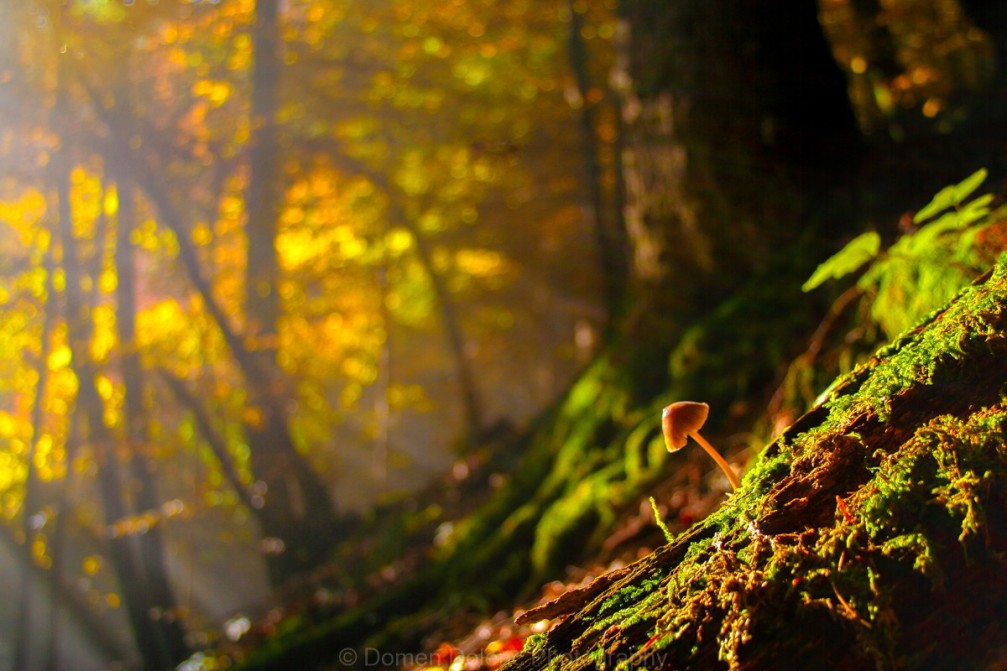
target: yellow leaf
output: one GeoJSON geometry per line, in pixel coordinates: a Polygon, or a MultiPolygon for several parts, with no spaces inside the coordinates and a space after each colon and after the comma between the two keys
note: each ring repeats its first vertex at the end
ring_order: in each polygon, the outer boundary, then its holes
{"type": "Polygon", "coordinates": [[[61,293],[66,289],[66,278],[65,273],[62,268],[54,270],[52,278],[52,284],[55,291],[61,293]]]}
{"type": "Polygon", "coordinates": [[[396,228],[387,234],[386,243],[390,252],[399,253],[406,251],[412,247],[413,243],[413,237],[409,231],[403,228],[396,228]]]}
{"type": "Polygon", "coordinates": [[[15,436],[17,432],[17,422],[13,416],[9,413],[0,411],[0,437],[7,438],[11,438],[15,436]]]}
{"type": "Polygon", "coordinates": [[[258,408],[250,406],[246,406],[242,411],[242,417],[247,425],[252,428],[261,428],[263,424],[263,412],[258,408]]]}
{"type": "Polygon", "coordinates": [[[114,270],[108,269],[103,271],[99,277],[99,289],[104,293],[109,294],[115,291],[118,285],[118,279],[114,270]]]}
{"type": "Polygon", "coordinates": [[[49,370],[56,370],[67,367],[71,361],[72,355],[70,348],[66,345],[60,345],[53,350],[48,357],[47,363],[49,370]]]}
{"type": "Polygon", "coordinates": [[[95,384],[98,392],[102,399],[109,401],[112,397],[114,386],[110,378],[104,375],[98,375],[95,379],[95,384]]]}
{"type": "Polygon", "coordinates": [[[203,222],[201,222],[193,228],[191,235],[193,242],[198,246],[208,246],[213,240],[213,233],[209,227],[203,222]]]}
{"type": "Polygon", "coordinates": [[[109,216],[113,216],[118,212],[119,206],[119,201],[117,191],[115,188],[110,188],[105,194],[103,205],[104,213],[109,216]]]}
{"type": "Polygon", "coordinates": [[[94,326],[93,336],[90,348],[90,355],[97,361],[105,361],[115,346],[117,341],[115,330],[115,309],[109,305],[99,305],[92,310],[92,315],[94,326]]]}
{"type": "Polygon", "coordinates": [[[102,568],[102,560],[100,556],[96,555],[91,555],[83,559],[82,566],[85,574],[89,576],[94,576],[102,568]]]}
{"type": "Polygon", "coordinates": [[[456,265],[462,272],[479,277],[485,277],[502,274],[506,269],[506,261],[500,253],[484,249],[469,249],[457,252],[455,259],[456,265]]]}
{"type": "Polygon", "coordinates": [[[43,534],[39,534],[34,539],[32,543],[32,554],[37,563],[44,566],[47,555],[47,544],[45,536],[43,534]]]}

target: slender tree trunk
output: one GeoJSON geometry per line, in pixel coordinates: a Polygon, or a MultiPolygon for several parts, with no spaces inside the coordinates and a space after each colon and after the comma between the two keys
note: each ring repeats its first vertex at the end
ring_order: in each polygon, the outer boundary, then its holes
{"type": "Polygon", "coordinates": [[[467,350],[461,319],[453,299],[441,275],[437,272],[429,242],[423,234],[403,214],[399,219],[413,235],[420,264],[425,268],[441,314],[442,324],[448,339],[448,345],[456,362],[456,374],[465,424],[465,438],[469,446],[476,444],[484,427],[482,404],[479,390],[467,350]]]}
{"type": "MultiPolygon", "coordinates": [[[[61,627],[64,612],[76,615],[76,611],[72,607],[74,599],[66,599],[64,559],[68,530],[67,502],[68,496],[67,490],[74,475],[68,473],[65,481],[58,494],[54,507],[51,553],[52,565],[50,569],[49,622],[48,628],[51,638],[43,667],[44,671],[59,671],[61,656],[61,627]],[[71,607],[66,604],[69,600],[71,607]]],[[[77,422],[71,418],[67,434],[66,464],[72,464],[76,455],[75,447],[78,443],[76,435],[77,422]]]]}
{"type": "MultiPolygon", "coordinates": [[[[391,417],[391,401],[390,394],[394,378],[393,371],[395,364],[393,354],[394,340],[392,336],[393,322],[388,303],[389,290],[388,275],[389,260],[386,248],[376,272],[376,280],[380,303],[379,313],[384,336],[378,361],[379,374],[376,381],[373,405],[374,435],[374,473],[383,482],[387,480],[389,460],[391,417]]],[[[387,225],[381,229],[384,236],[387,232],[387,225]]]]}
{"type": "MultiPolygon", "coordinates": [[[[114,450],[115,438],[105,423],[103,403],[95,385],[95,370],[88,357],[88,344],[90,340],[90,312],[80,285],[81,270],[72,228],[69,175],[63,160],[57,156],[54,160],[56,177],[55,197],[63,265],[67,279],[65,292],[68,336],[78,384],[76,411],[82,424],[82,434],[98,465],[98,486],[106,522],[110,528],[117,521],[128,519],[131,513],[124,495],[124,484],[117,455],[114,450]]],[[[155,624],[150,619],[150,604],[147,598],[147,587],[136,558],[130,536],[114,532],[108,540],[110,560],[118,577],[122,600],[134,632],[136,643],[146,671],[161,671],[169,663],[162,654],[155,624]]]]}
{"type": "MultiPolygon", "coordinates": [[[[132,514],[125,492],[125,484],[115,447],[116,438],[104,419],[104,405],[96,385],[97,368],[91,360],[89,352],[92,333],[91,301],[82,288],[85,260],[74,232],[70,174],[74,164],[71,156],[72,140],[63,137],[60,145],[51,155],[47,169],[47,215],[54,229],[53,242],[57,249],[53,265],[61,264],[65,279],[62,294],[67,337],[77,388],[73,420],[74,433],[68,437],[67,456],[73,455],[78,446],[73,442],[79,439],[90,450],[97,465],[97,484],[107,530],[107,556],[119,583],[119,595],[125,610],[144,671],[160,671],[175,666],[162,647],[158,624],[151,619],[153,604],[149,601],[146,581],[131,539],[128,535],[112,531],[118,522],[128,519],[132,514]]],[[[57,63],[54,79],[53,123],[58,127],[67,127],[71,117],[68,90],[70,65],[61,60],[57,63]]],[[[54,11],[50,16],[53,36],[58,36],[62,28],[63,14],[54,11]]],[[[59,552],[61,556],[65,519],[59,521],[59,552]]],[[[100,254],[102,230],[96,233],[95,258],[100,254]]],[[[56,662],[55,651],[50,651],[47,665],[56,662]]],[[[90,269],[92,278],[96,276],[96,267],[90,269]]]]}
{"type": "MultiPolygon", "coordinates": [[[[118,188],[119,206],[116,231],[115,262],[118,280],[116,293],[117,307],[116,327],[119,344],[123,352],[121,361],[123,382],[125,387],[124,407],[126,452],[129,456],[130,469],[135,499],[134,506],[137,511],[159,511],[161,503],[157,494],[154,474],[155,465],[146,453],[146,413],[143,401],[143,375],[136,344],[136,285],[135,262],[130,236],[137,220],[131,183],[121,181],[118,188]]],[[[166,659],[173,667],[191,655],[179,615],[179,606],[170,582],[165,560],[164,540],[160,524],[155,523],[147,532],[137,537],[140,569],[144,572],[150,606],[158,614],[160,646],[166,659]]]]}
{"type": "Polygon", "coordinates": [[[259,407],[254,420],[246,422],[253,474],[268,485],[265,504],[259,516],[265,536],[280,542],[268,544],[267,561],[272,582],[276,585],[297,572],[324,561],[337,533],[335,508],[329,491],[298,453],[293,442],[283,404],[289,391],[277,364],[278,326],[281,310],[279,295],[280,269],[276,243],[278,222],[282,195],[278,167],[280,160],[276,114],[278,106],[277,94],[281,69],[278,0],[257,0],[252,38],[254,58],[252,77],[251,110],[253,131],[249,161],[250,175],[246,203],[247,214],[246,321],[258,372],[266,379],[248,379],[249,386],[262,392],[254,401],[259,407]]]}
{"type": "MultiPolygon", "coordinates": [[[[39,511],[38,472],[34,462],[35,451],[44,430],[43,411],[48,374],[48,363],[50,343],[56,305],[53,281],[52,242],[45,253],[46,287],[46,301],[42,308],[44,314],[41,334],[37,373],[37,385],[32,408],[31,421],[32,430],[31,447],[26,456],[27,471],[22,509],[22,531],[24,544],[21,556],[21,577],[18,587],[19,614],[15,624],[14,647],[14,669],[29,669],[28,659],[31,654],[32,633],[31,629],[32,605],[37,596],[32,590],[33,546],[36,534],[33,516],[39,511]]],[[[54,632],[49,631],[50,645],[55,645],[54,632]]],[[[55,528],[55,524],[48,524],[50,529],[55,528]]]]}
{"type": "Polygon", "coordinates": [[[171,390],[177,400],[193,414],[196,424],[218,462],[219,466],[224,477],[235,491],[240,501],[251,511],[256,510],[255,499],[241,478],[232,456],[228,449],[224,439],[215,428],[212,419],[207,410],[187,387],[183,381],[164,370],[159,370],[160,377],[171,390]]]}
{"type": "Polygon", "coordinates": [[[388,177],[347,154],[345,147],[335,144],[326,147],[329,157],[337,166],[348,174],[364,176],[388,196],[391,221],[409,231],[415,242],[417,259],[426,274],[431,286],[447,340],[447,345],[455,362],[455,370],[464,421],[464,434],[466,442],[469,446],[477,443],[485,428],[482,398],[470,358],[467,352],[463,320],[443,277],[434,264],[431,246],[426,236],[414,223],[402,206],[405,197],[388,177]]]}
{"type": "MultiPolygon", "coordinates": [[[[285,408],[290,394],[285,377],[275,363],[276,337],[263,337],[261,331],[246,339],[236,329],[231,318],[216,298],[197,251],[189,238],[187,215],[140,156],[122,139],[128,136],[121,129],[133,127],[133,119],[119,107],[103,108],[101,98],[83,81],[79,81],[89,94],[103,123],[112,131],[108,139],[96,141],[97,147],[114,165],[129,166],[132,178],[154,205],[162,221],[177,237],[180,260],[189,280],[221,334],[244,378],[249,397],[249,418],[244,423],[254,478],[267,486],[264,501],[249,511],[257,519],[265,539],[266,559],[272,581],[277,585],[299,571],[312,567],[325,560],[337,533],[338,515],[327,485],[312,468],[294,444],[285,408]]],[[[256,311],[269,315],[269,307],[256,311]]]]}
{"type": "Polygon", "coordinates": [[[609,221],[602,183],[602,172],[599,158],[599,142],[596,128],[598,108],[601,98],[594,100],[592,94],[589,53],[582,34],[584,23],[583,11],[579,10],[577,1],[570,0],[567,7],[571,17],[569,36],[569,61],[577,86],[581,103],[580,110],[581,140],[584,169],[584,182],[589,195],[589,209],[597,243],[601,271],[605,282],[606,303],[610,327],[622,309],[627,276],[627,251],[621,223],[609,221]]]}
{"type": "Polygon", "coordinates": [[[281,157],[278,152],[276,114],[280,70],[278,11],[277,0],[257,0],[255,4],[255,19],[252,34],[254,61],[252,73],[251,118],[253,131],[249,164],[250,174],[246,200],[247,220],[246,228],[248,243],[246,277],[246,317],[248,334],[261,342],[259,346],[265,366],[275,367],[277,324],[280,315],[279,286],[280,271],[276,245],[281,190],[278,167],[281,157]]]}

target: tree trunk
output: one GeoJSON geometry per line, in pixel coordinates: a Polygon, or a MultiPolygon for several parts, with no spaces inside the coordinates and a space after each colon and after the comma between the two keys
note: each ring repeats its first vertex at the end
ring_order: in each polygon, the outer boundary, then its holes
{"type": "MultiPolygon", "coordinates": [[[[54,167],[57,217],[63,266],[67,280],[65,292],[66,304],[67,334],[78,384],[76,411],[82,424],[82,432],[98,466],[98,487],[107,527],[112,529],[117,521],[126,519],[132,515],[126,499],[119,460],[114,448],[116,439],[104,421],[104,406],[95,384],[96,369],[89,360],[88,347],[90,340],[90,312],[80,286],[81,268],[72,227],[69,172],[61,156],[53,159],[54,167]]],[[[130,621],[145,671],[161,671],[170,665],[160,646],[157,624],[151,620],[147,588],[133,548],[130,535],[114,534],[108,540],[109,558],[118,578],[121,597],[130,621]]]]}
{"type": "Polygon", "coordinates": [[[668,4],[629,1],[621,4],[620,53],[615,79],[622,99],[627,231],[632,250],[629,304],[612,344],[568,397],[553,437],[558,450],[548,475],[533,494],[541,512],[533,518],[522,506],[520,525],[535,524],[531,553],[534,580],[547,579],[575,558],[585,536],[596,542],[614,510],[633,501],[630,492],[658,474],[660,461],[632,451],[643,450],[641,437],[627,446],[628,437],[651,429],[651,421],[625,412],[626,405],[659,418],[659,404],[699,394],[716,406],[727,407],[783,361],[772,361],[770,352],[785,350],[801,317],[796,305],[810,244],[819,244],[821,222],[807,214],[827,187],[826,175],[847,152],[856,157],[858,129],[847,99],[845,82],[830,54],[813,2],[766,0],[741,4],[719,0],[690,0],[668,4]],[[760,320],[763,356],[756,362],[733,334],[715,330],[717,310],[733,316],[732,330],[743,320],[760,320]],[[703,377],[702,365],[670,373],[669,356],[692,348],[728,376],[720,387],[703,377]],[[701,324],[715,324],[689,344],[682,345],[683,333],[701,324]],[[789,305],[788,319],[764,319],[779,305],[789,305]],[[578,407],[586,393],[594,397],[578,407]]]}
{"type": "Polygon", "coordinates": [[[793,255],[803,227],[813,225],[805,211],[838,169],[855,157],[859,134],[847,97],[845,81],[830,53],[812,0],[760,0],[741,4],[724,0],[686,0],[669,4],[629,0],[620,4],[620,69],[614,77],[622,94],[625,180],[627,187],[626,221],[634,252],[632,271],[636,315],[656,313],[673,318],[645,322],[670,327],[671,334],[771,265],[780,255],[793,255]]]}
{"type": "MultiPolygon", "coordinates": [[[[46,301],[42,308],[44,312],[39,351],[36,388],[33,401],[31,417],[32,430],[30,448],[26,456],[26,475],[21,515],[23,543],[19,557],[21,561],[18,591],[18,615],[12,640],[14,646],[13,667],[18,669],[29,668],[28,658],[32,653],[31,613],[33,602],[39,600],[31,588],[34,564],[33,547],[36,535],[36,529],[32,519],[40,510],[38,470],[34,462],[34,455],[44,430],[43,413],[46,386],[48,382],[48,364],[52,333],[57,307],[53,282],[53,253],[51,245],[45,254],[44,266],[46,273],[46,301]]],[[[53,631],[48,631],[49,646],[55,646],[55,635],[53,631]]],[[[56,519],[50,528],[54,528],[62,522],[56,519]]],[[[53,570],[58,573],[58,567],[54,566],[53,570]]]]}
{"type": "Polygon", "coordinates": [[[482,400],[476,374],[467,350],[463,321],[446,281],[434,262],[432,246],[427,237],[405,211],[402,204],[406,198],[388,176],[349,155],[344,147],[337,143],[324,143],[312,138],[311,148],[322,153],[345,173],[365,177],[388,196],[390,226],[399,225],[409,231],[415,243],[416,256],[430,283],[447,341],[447,345],[455,362],[455,374],[464,422],[464,447],[469,448],[476,444],[486,432],[482,400]]]}
{"type": "Polygon", "coordinates": [[[204,272],[198,252],[191,241],[186,223],[189,219],[157,175],[125,140],[129,136],[120,129],[134,127],[133,119],[118,107],[101,107],[100,98],[83,80],[78,80],[88,91],[100,120],[110,131],[107,139],[94,139],[94,146],[110,163],[130,171],[130,177],[150,200],[164,225],[173,232],[178,243],[180,261],[189,280],[221,334],[244,378],[249,395],[248,419],[244,423],[254,478],[267,486],[262,504],[250,510],[267,540],[266,562],[272,582],[277,585],[298,572],[312,567],[328,558],[327,551],[337,536],[338,515],[327,485],[311,467],[294,443],[285,409],[288,398],[287,381],[275,363],[275,338],[265,338],[259,333],[248,339],[243,338],[214,294],[211,283],[204,272]]]}
{"type": "MultiPolygon", "coordinates": [[[[264,546],[276,550],[266,558],[271,579],[276,585],[301,570],[310,568],[327,557],[327,549],[335,539],[338,516],[327,486],[294,445],[284,408],[283,380],[274,365],[264,366],[262,352],[253,352],[235,329],[229,316],[215,298],[210,282],[204,275],[197,252],[187,236],[184,216],[160,182],[143,165],[117,134],[111,144],[100,147],[118,165],[124,165],[134,169],[131,175],[152,202],[164,224],[174,233],[178,242],[180,259],[189,279],[211,317],[218,327],[244,378],[249,392],[250,415],[256,419],[245,421],[253,476],[268,488],[261,506],[251,508],[250,512],[259,522],[263,536],[273,540],[264,546]]],[[[109,127],[115,127],[118,115],[106,111],[109,127]]]]}
{"type": "Polygon", "coordinates": [[[255,4],[255,18],[252,34],[254,61],[251,77],[251,125],[253,130],[249,160],[249,181],[246,199],[247,222],[246,231],[248,242],[246,273],[246,332],[260,341],[259,348],[266,366],[275,366],[277,325],[280,314],[279,289],[279,265],[276,242],[281,194],[278,165],[281,158],[278,151],[276,113],[278,106],[277,93],[280,75],[279,34],[277,0],[258,0],[255,4]]]}
{"type": "MultiPolygon", "coordinates": [[[[135,346],[136,286],[134,248],[129,239],[137,220],[131,183],[119,182],[119,207],[116,231],[115,262],[118,281],[116,290],[117,310],[116,326],[119,345],[126,351],[122,356],[122,377],[125,388],[124,408],[125,439],[135,497],[134,508],[140,512],[159,512],[162,503],[157,494],[155,476],[156,467],[146,452],[146,413],[143,402],[143,376],[139,354],[135,346]]],[[[147,532],[138,536],[139,566],[145,576],[144,582],[149,590],[147,597],[160,623],[157,630],[165,657],[173,667],[191,655],[180,618],[179,605],[169,580],[161,525],[155,522],[147,532]]]]}
{"type": "Polygon", "coordinates": [[[245,425],[254,476],[268,485],[264,503],[258,515],[266,540],[266,559],[271,581],[276,585],[325,560],[336,536],[336,518],[333,500],[328,490],[296,450],[283,404],[288,392],[276,359],[281,309],[279,294],[281,275],[276,243],[278,220],[282,198],[276,117],[281,66],[278,0],[257,0],[252,38],[254,58],[251,99],[252,135],[249,162],[250,176],[246,200],[248,251],[246,270],[246,332],[252,343],[251,354],[258,361],[254,371],[245,370],[249,386],[260,393],[253,400],[258,410],[245,425]]]}
{"type": "Polygon", "coordinates": [[[817,668],[1000,669],[1007,660],[1007,554],[1007,408],[1000,392],[1007,383],[1007,266],[1001,265],[944,309],[845,377],[827,401],[800,419],[766,449],[739,489],[714,515],[651,555],[525,616],[528,620],[572,614],[510,664],[507,671],[590,668],[737,669],[817,668]]]}
{"type": "Polygon", "coordinates": [[[588,47],[583,36],[585,5],[569,0],[566,7],[571,17],[568,41],[568,56],[571,70],[575,80],[580,101],[581,151],[583,156],[584,172],[582,177],[589,204],[588,212],[595,234],[600,262],[600,269],[605,281],[605,301],[608,321],[605,331],[610,332],[612,323],[616,320],[623,306],[627,268],[627,250],[624,232],[608,217],[603,186],[598,133],[596,127],[599,101],[592,98],[591,67],[588,47]]]}

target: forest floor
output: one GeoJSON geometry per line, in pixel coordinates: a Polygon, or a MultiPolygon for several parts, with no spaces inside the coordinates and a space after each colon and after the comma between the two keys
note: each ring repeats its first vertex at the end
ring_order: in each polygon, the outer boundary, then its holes
{"type": "MultiPolygon", "coordinates": [[[[604,543],[600,551],[579,565],[567,567],[565,577],[547,582],[535,598],[513,604],[511,608],[498,611],[490,617],[478,618],[462,611],[426,635],[419,650],[403,657],[403,668],[412,671],[492,671],[500,667],[521,651],[530,636],[546,631],[566,615],[537,617],[525,622],[521,616],[534,609],[541,609],[565,593],[585,587],[603,574],[618,570],[650,553],[666,541],[654,517],[654,511],[647,497],[643,497],[636,509],[627,510],[604,543]]],[[[728,493],[722,486],[726,484],[717,468],[690,462],[687,468],[672,469],[667,479],[657,484],[652,493],[663,522],[672,533],[677,534],[704,518],[723,503],[728,493]]]]}
{"type": "MultiPolygon", "coordinates": [[[[521,615],[651,553],[666,542],[648,498],[653,496],[665,526],[675,535],[704,518],[724,502],[730,488],[725,478],[697,452],[683,457],[684,462],[668,469],[668,477],[654,484],[635,505],[623,511],[599,549],[566,568],[564,575],[543,585],[538,593],[488,610],[461,601],[458,608],[425,616],[412,624],[415,636],[411,648],[365,648],[357,654],[395,660],[393,664],[377,664],[413,670],[493,671],[521,651],[528,636],[548,630],[555,623],[547,618],[516,624],[521,615]]],[[[364,606],[386,590],[391,590],[419,574],[435,552],[448,520],[460,519],[486,501],[509,464],[499,462],[499,450],[488,449],[458,463],[448,475],[424,491],[387,504],[359,523],[343,546],[341,559],[285,585],[270,608],[253,616],[249,630],[233,642],[221,635],[216,652],[233,660],[247,659],[285,633],[319,624],[342,610],[364,606]]],[[[731,458],[736,470],[741,470],[745,453],[731,458]]]]}
{"type": "MultiPolygon", "coordinates": [[[[667,541],[657,523],[649,497],[653,496],[663,523],[671,533],[677,535],[706,517],[724,503],[730,493],[727,481],[715,465],[703,463],[701,456],[678,468],[669,468],[668,477],[654,485],[652,491],[640,498],[639,505],[624,512],[599,550],[576,565],[568,566],[563,577],[545,583],[538,594],[528,599],[520,599],[488,616],[462,610],[450,614],[431,628],[423,637],[417,649],[400,655],[402,671],[495,671],[521,651],[530,636],[547,631],[566,614],[524,621],[522,616],[530,611],[544,610],[547,604],[569,592],[583,588],[605,574],[616,571],[649,554],[667,541]]],[[[741,472],[749,454],[732,455],[731,462],[736,471],[741,472]]]]}

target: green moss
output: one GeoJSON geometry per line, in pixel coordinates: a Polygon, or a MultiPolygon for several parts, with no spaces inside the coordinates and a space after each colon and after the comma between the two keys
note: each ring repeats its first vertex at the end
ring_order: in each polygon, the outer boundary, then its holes
{"type": "Polygon", "coordinates": [[[542,633],[537,633],[531,635],[526,638],[522,650],[526,652],[534,652],[543,648],[547,640],[546,634],[542,633]]]}
{"type": "Polygon", "coordinates": [[[934,541],[925,534],[917,532],[898,535],[886,540],[881,546],[881,554],[897,561],[907,563],[911,561],[914,570],[928,577],[937,585],[943,583],[944,575],[937,557],[939,548],[935,546],[934,541]]]}
{"type": "Polygon", "coordinates": [[[641,598],[645,597],[654,591],[663,581],[664,574],[651,575],[644,579],[621,588],[612,596],[604,602],[598,611],[599,615],[605,616],[615,611],[620,611],[627,607],[637,604],[641,598]]]}
{"type": "Polygon", "coordinates": [[[960,520],[959,541],[964,542],[968,537],[977,535],[987,522],[984,502],[992,490],[1002,488],[1004,484],[1004,467],[1007,462],[1007,448],[1004,441],[1004,432],[1007,413],[997,410],[989,409],[970,416],[965,423],[949,418],[938,418],[933,429],[938,436],[932,454],[940,473],[932,493],[936,503],[942,504],[953,518],[960,520]]]}

